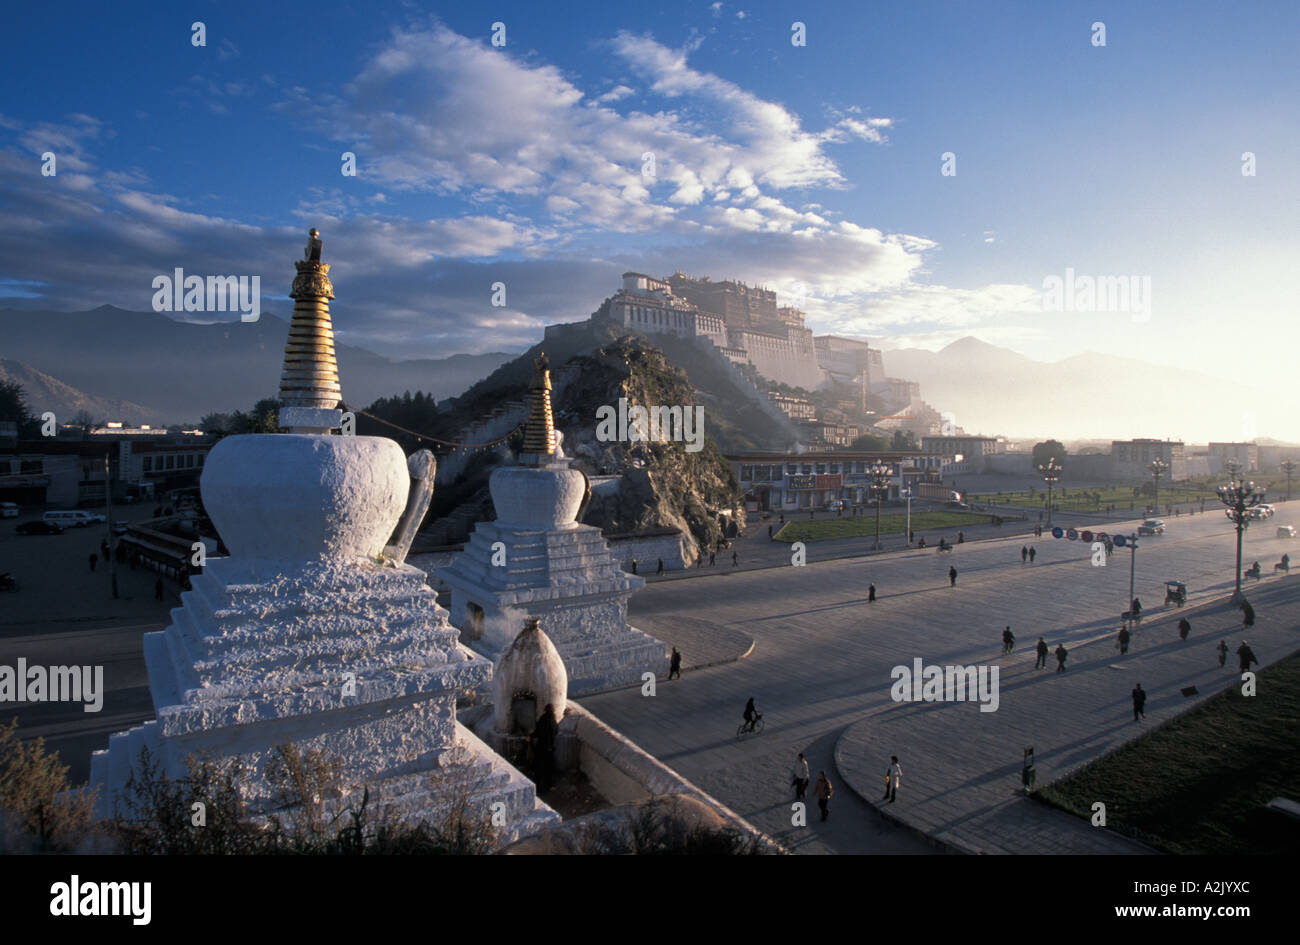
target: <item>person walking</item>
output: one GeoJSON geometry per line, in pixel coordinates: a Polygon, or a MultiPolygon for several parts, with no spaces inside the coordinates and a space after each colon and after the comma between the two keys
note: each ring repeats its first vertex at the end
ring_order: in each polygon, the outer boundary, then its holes
{"type": "Polygon", "coordinates": [[[1037,657],[1035,669],[1042,668],[1046,668],[1049,651],[1049,647],[1041,636],[1036,646],[1037,657]]]}
{"type": "Polygon", "coordinates": [[[949,578],[951,587],[955,587],[955,583],[957,578],[957,572],[955,567],[950,566],[948,573],[949,578]]]}
{"type": "Polygon", "coordinates": [[[1131,695],[1133,704],[1134,722],[1138,721],[1140,715],[1143,719],[1145,716],[1144,708],[1146,699],[1146,694],[1139,681],[1132,691],[1131,695]]]}
{"type": "Polygon", "coordinates": [[[870,583],[868,591],[868,602],[874,602],[876,598],[876,588],[874,583],[870,583]]]}
{"type": "Polygon", "coordinates": [[[638,572],[638,564],[635,558],[631,563],[631,573],[635,576],[638,572]]]}
{"type": "Polygon", "coordinates": [[[1028,558],[1028,547],[1022,545],[1021,553],[1022,559],[1022,564],[1026,562],[1028,558]]]}
{"type": "Polygon", "coordinates": [[[1134,598],[1131,605],[1131,612],[1135,627],[1136,626],[1140,625],[1142,609],[1142,605],[1139,598],[1134,598]]]}
{"type": "Polygon", "coordinates": [[[1036,548],[1030,545],[1029,554],[1029,559],[1030,563],[1033,563],[1036,557],[1036,548]]]}
{"type": "Polygon", "coordinates": [[[819,772],[819,778],[814,790],[814,795],[817,800],[821,815],[821,821],[827,821],[829,814],[829,801],[833,793],[833,788],[824,771],[819,772]]]}
{"type": "Polygon", "coordinates": [[[680,679],[681,655],[677,648],[673,646],[670,661],[670,671],[668,677],[669,680],[676,678],[680,679]]]}
{"type": "Polygon", "coordinates": [[[1118,633],[1118,640],[1117,645],[1121,655],[1127,654],[1131,638],[1131,634],[1126,626],[1122,626],[1118,633]]]}
{"type": "Polygon", "coordinates": [[[886,773],[886,782],[885,793],[881,800],[886,800],[890,803],[894,803],[896,798],[897,789],[901,783],[901,765],[899,764],[897,756],[891,756],[891,761],[886,773]]]}
{"type": "Polygon", "coordinates": [[[1229,648],[1225,641],[1222,639],[1216,649],[1218,653],[1218,661],[1221,668],[1226,665],[1226,658],[1229,651],[1229,648]]]}
{"type": "Polygon", "coordinates": [[[1179,620],[1178,625],[1179,635],[1181,640],[1185,641],[1188,637],[1191,627],[1190,622],[1184,617],[1179,620]]]}
{"type": "Polygon", "coordinates": [[[1068,656],[1068,652],[1062,644],[1058,644],[1055,654],[1058,662],[1057,674],[1065,671],[1066,667],[1066,660],[1068,656]]]}
{"type": "Polygon", "coordinates": [[[770,541],[773,536],[773,526],[769,524],[767,531],[769,539],[770,541]]]}
{"type": "Polygon", "coordinates": [[[1254,625],[1255,619],[1255,612],[1252,606],[1249,602],[1243,599],[1240,605],[1243,615],[1243,626],[1250,627],[1254,625]]]}
{"type": "Polygon", "coordinates": [[[662,575],[664,572],[664,563],[662,558],[658,559],[656,575],[662,575]]]}
{"type": "Polygon", "coordinates": [[[808,764],[802,752],[799,752],[792,771],[792,784],[795,789],[795,801],[805,801],[806,790],[810,782],[810,772],[808,764]]]}
{"type": "Polygon", "coordinates": [[[95,572],[98,556],[93,552],[89,554],[88,559],[89,568],[91,572],[95,572]]]}
{"type": "Polygon", "coordinates": [[[1244,639],[1237,651],[1239,662],[1239,672],[1244,673],[1248,672],[1252,663],[1258,665],[1258,661],[1253,652],[1247,643],[1244,639]]]}
{"type": "Polygon", "coordinates": [[[1009,626],[1006,626],[1002,635],[1003,647],[1002,651],[1005,655],[1011,653],[1014,647],[1015,638],[1011,631],[1009,626]]]}
{"type": "Polygon", "coordinates": [[[738,566],[738,552],[733,551],[733,567],[738,566]]]}

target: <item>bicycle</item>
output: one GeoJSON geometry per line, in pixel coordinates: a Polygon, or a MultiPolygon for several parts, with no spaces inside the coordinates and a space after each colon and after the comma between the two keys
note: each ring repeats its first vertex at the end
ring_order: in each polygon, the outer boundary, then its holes
{"type": "Polygon", "coordinates": [[[737,741],[741,740],[748,734],[758,734],[762,732],[764,727],[764,720],[763,716],[760,712],[752,723],[746,722],[742,722],[738,728],[736,734],[737,741]]]}

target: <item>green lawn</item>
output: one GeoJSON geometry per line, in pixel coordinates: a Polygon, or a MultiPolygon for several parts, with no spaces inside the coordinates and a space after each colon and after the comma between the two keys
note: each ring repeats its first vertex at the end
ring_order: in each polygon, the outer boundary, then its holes
{"type": "MultiPolygon", "coordinates": [[[[1133,496],[1133,486],[1112,486],[1093,489],[1071,488],[1053,490],[1053,502],[1061,510],[1088,512],[1113,505],[1119,510],[1127,509],[1132,505],[1135,512],[1140,512],[1152,501],[1150,496],[1133,496]]],[[[1186,487],[1182,485],[1172,488],[1162,484],[1160,491],[1160,506],[1183,504],[1185,512],[1187,506],[1205,501],[1207,510],[1218,501],[1214,489],[1196,486],[1186,487]]],[[[980,504],[1006,504],[1016,506],[1045,507],[1046,489],[1036,489],[1031,495],[1028,491],[972,494],[965,496],[966,500],[980,504]]]]}
{"type": "MultiPolygon", "coordinates": [[[[787,522],[773,537],[780,541],[811,541],[855,537],[875,537],[875,517],[873,512],[859,516],[849,516],[816,520],[787,522]]],[[[991,518],[988,514],[958,511],[915,511],[911,517],[911,527],[917,538],[927,534],[927,544],[937,543],[939,530],[952,530],[990,524],[991,518]]],[[[906,527],[907,517],[905,513],[882,513],[880,519],[880,535],[903,533],[906,527]]]]}
{"type": "Polygon", "coordinates": [[[1082,817],[1090,817],[1093,802],[1106,803],[1107,826],[1175,854],[1293,854],[1300,846],[1300,822],[1262,808],[1279,795],[1300,802],[1300,653],[1295,655],[1257,674],[1258,695],[1242,697],[1239,685],[1064,780],[1036,792],[1033,796],[1082,817]]]}

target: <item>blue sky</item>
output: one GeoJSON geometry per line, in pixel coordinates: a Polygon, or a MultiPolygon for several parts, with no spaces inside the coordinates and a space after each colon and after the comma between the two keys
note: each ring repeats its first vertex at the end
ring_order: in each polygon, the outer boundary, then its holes
{"type": "Polygon", "coordinates": [[[309,225],[321,227],[338,297],[333,310],[340,339],[399,357],[522,348],[540,339],[544,324],[586,318],[629,268],[666,275],[674,269],[767,284],[807,311],[813,329],[933,348],[969,334],[1047,361],[1095,350],[1230,376],[1240,362],[1223,359],[1224,326],[1256,326],[1250,380],[1282,392],[1300,346],[1296,285],[1300,4],[1278,3],[541,3],[234,3],[9,5],[0,39],[6,93],[0,105],[0,306],[149,308],[156,273],[262,275],[265,308],[287,315],[286,292],[309,225]],[[1043,312],[1043,279],[1075,273],[1151,277],[1150,317],[1118,312],[1043,312]],[[41,153],[58,155],[58,176],[40,176],[41,153]],[[507,284],[507,308],[489,305],[494,281],[507,284]],[[341,175],[341,152],[357,154],[357,177],[341,175]],[[207,46],[191,45],[192,22],[205,22],[207,46]],[[807,46],[791,45],[792,22],[806,24],[807,46]],[[956,154],[956,176],[940,174],[942,153],[956,154]],[[505,23],[505,47],[491,46],[492,23],[505,23]],[[1256,154],[1257,176],[1241,175],[1245,151],[1256,154]],[[1105,22],[1106,46],[1093,46],[1093,22],[1105,22]],[[642,174],[645,151],[655,153],[655,177],[642,174]]]}

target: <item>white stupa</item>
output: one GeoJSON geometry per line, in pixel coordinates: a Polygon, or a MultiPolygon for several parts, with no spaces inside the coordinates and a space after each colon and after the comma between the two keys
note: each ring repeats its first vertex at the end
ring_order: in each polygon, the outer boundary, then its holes
{"type": "Polygon", "coordinates": [[[531,400],[519,465],[497,468],[489,479],[497,520],[477,524],[463,552],[438,574],[451,588],[451,620],[463,630],[462,641],[496,661],[508,650],[528,618],[536,618],[564,660],[570,694],[589,693],[641,682],[644,673],[663,674],[668,668],[667,646],[627,623],[627,600],[645,581],[621,571],[599,529],[576,522],[588,485],[585,473],[571,467],[559,446],[551,412],[549,368],[544,354],[536,360],[530,393],[531,400]]]}
{"type": "Polygon", "coordinates": [[[206,753],[239,759],[246,768],[239,787],[254,814],[273,813],[284,800],[266,775],[266,765],[281,745],[292,743],[304,754],[317,750],[340,771],[336,809],[358,802],[368,788],[372,807],[408,821],[438,821],[455,804],[485,818],[502,801],[507,835],[521,835],[559,817],[536,798],[533,785],[456,720],[456,695],[488,684],[492,663],[462,646],[421,571],[403,562],[415,527],[426,510],[433,476],[428,452],[406,459],[398,444],[387,438],[328,435],[342,418],[328,302],[334,295],[314,229],[291,293],[295,306],[281,387],[281,423],[293,433],[226,437],[211,450],[201,480],[203,504],[232,555],[210,560],[164,630],[143,637],[156,720],[111,737],[109,748],[93,755],[90,783],[100,791],[98,813],[107,816],[145,746],[169,776],[183,777],[187,755],[206,753]]]}

